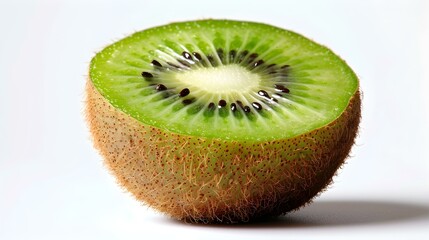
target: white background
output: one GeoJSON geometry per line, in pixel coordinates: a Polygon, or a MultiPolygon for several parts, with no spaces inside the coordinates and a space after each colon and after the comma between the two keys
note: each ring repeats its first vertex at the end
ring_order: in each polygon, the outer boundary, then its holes
{"type": "Polygon", "coordinates": [[[188,239],[327,239],[420,239],[429,236],[429,1],[237,1],[227,0],[205,1],[44,1],[0,1],[0,239],[188,239]],[[95,52],[107,45],[135,31],[175,21],[198,19],[203,18],[225,18],[258,21],[293,30],[327,46],[347,61],[359,76],[364,95],[362,125],[352,156],[335,179],[335,183],[309,206],[297,212],[273,221],[231,226],[213,225],[190,225],[174,221],[143,206],[117,185],[114,179],[103,166],[101,158],[92,147],[82,113],[83,109],[83,90],[89,62],[95,52]]]}

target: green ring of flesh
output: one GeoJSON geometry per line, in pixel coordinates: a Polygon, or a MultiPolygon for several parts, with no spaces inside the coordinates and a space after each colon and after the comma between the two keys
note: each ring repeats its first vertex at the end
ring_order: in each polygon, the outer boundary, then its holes
{"type": "Polygon", "coordinates": [[[323,127],[338,118],[346,108],[351,98],[358,89],[358,79],[344,61],[327,48],[293,32],[272,26],[259,23],[222,20],[202,20],[198,21],[174,23],[137,32],[105,48],[92,59],[90,66],[90,78],[97,90],[116,108],[145,124],[184,135],[231,140],[263,141],[290,138],[323,127]],[[274,63],[291,65],[291,72],[287,84],[290,91],[289,95],[277,103],[272,103],[272,107],[259,112],[253,109],[251,117],[244,114],[240,118],[230,114],[224,117],[202,114],[209,103],[195,110],[197,113],[190,114],[192,106],[163,103],[149,87],[149,83],[142,78],[141,71],[153,71],[151,61],[160,57],[159,53],[173,50],[180,54],[182,50],[199,52],[203,54],[214,54],[219,47],[227,52],[231,50],[246,50],[264,55],[266,60],[273,59],[274,63]]]}

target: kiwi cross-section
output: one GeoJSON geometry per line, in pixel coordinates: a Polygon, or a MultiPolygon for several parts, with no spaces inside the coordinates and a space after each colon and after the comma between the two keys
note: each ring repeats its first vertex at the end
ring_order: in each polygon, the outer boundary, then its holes
{"type": "Polygon", "coordinates": [[[360,95],[358,79],[348,65],[330,50],[296,33],[261,23],[221,20],[200,20],[196,21],[174,23],[137,32],[103,49],[92,59],[87,87],[86,114],[95,145],[102,154],[108,167],[122,185],[141,201],[177,219],[206,222],[235,222],[248,221],[259,217],[280,215],[304,205],[329,184],[338,167],[344,162],[354,142],[360,118],[360,95]]]}

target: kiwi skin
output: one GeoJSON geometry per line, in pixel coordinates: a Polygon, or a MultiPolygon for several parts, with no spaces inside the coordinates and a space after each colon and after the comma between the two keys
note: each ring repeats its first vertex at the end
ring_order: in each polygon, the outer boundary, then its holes
{"type": "Polygon", "coordinates": [[[244,222],[266,217],[281,215],[305,205],[330,184],[335,173],[347,158],[357,133],[361,114],[361,98],[359,89],[357,89],[344,112],[335,120],[329,124],[313,131],[292,138],[263,142],[242,142],[183,135],[171,132],[152,126],[145,125],[112,106],[97,90],[89,78],[86,85],[86,117],[95,146],[104,158],[105,164],[116,177],[120,185],[133,194],[136,198],[161,212],[179,220],[208,223],[231,223],[244,222]]]}

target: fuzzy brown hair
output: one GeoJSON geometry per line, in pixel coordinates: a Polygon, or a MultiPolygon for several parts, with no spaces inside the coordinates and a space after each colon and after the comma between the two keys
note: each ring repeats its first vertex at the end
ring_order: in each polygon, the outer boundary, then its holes
{"type": "Polygon", "coordinates": [[[263,142],[235,141],[182,135],[144,124],[115,108],[99,93],[89,79],[86,86],[86,118],[89,125],[95,147],[103,156],[105,164],[116,177],[119,184],[134,195],[137,199],[158,210],[177,219],[200,222],[221,222],[225,223],[249,221],[260,217],[281,215],[304,205],[329,185],[337,169],[344,163],[354,142],[360,119],[360,93],[358,89],[343,113],[333,122],[316,130],[291,138],[263,142]]]}

